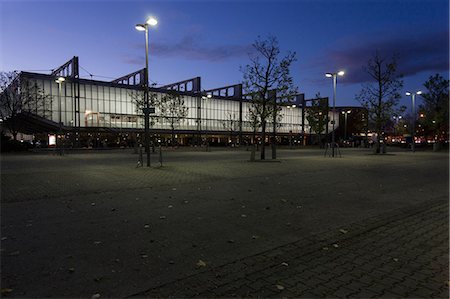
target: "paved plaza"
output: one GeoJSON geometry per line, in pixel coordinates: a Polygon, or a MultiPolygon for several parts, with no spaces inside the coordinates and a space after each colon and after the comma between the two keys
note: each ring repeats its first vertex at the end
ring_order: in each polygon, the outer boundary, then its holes
{"type": "Polygon", "coordinates": [[[152,169],[135,167],[138,157],[131,149],[96,152],[73,152],[62,156],[46,153],[1,155],[1,279],[2,297],[83,297],[228,297],[320,297],[388,298],[399,297],[422,298],[448,298],[449,277],[448,198],[449,193],[448,153],[391,151],[386,155],[373,155],[367,149],[342,149],[342,158],[327,158],[319,149],[280,149],[278,162],[249,162],[250,152],[243,149],[213,149],[209,152],[196,149],[165,150],[163,167],[158,167],[158,153],[152,154],[152,169]]]}

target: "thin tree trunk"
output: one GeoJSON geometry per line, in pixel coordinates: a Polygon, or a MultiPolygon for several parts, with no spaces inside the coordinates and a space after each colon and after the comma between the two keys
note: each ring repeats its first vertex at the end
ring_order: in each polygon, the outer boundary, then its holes
{"type": "Polygon", "coordinates": [[[260,154],[261,160],[265,160],[265,145],[266,129],[266,123],[264,120],[262,123],[262,137],[261,152],[261,156],[260,154]]]}

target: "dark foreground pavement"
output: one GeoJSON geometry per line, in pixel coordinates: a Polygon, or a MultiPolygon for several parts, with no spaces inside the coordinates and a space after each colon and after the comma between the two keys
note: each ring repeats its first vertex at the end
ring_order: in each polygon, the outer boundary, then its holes
{"type": "Polygon", "coordinates": [[[280,150],[280,163],[248,163],[250,152],[240,151],[184,152],[176,151],[164,153],[165,163],[163,168],[135,168],[136,156],[130,151],[71,154],[62,157],[42,154],[2,156],[1,172],[1,280],[2,296],[29,298],[54,297],[136,297],[147,296],[208,297],[255,296],[266,297],[408,297],[448,297],[448,154],[427,152],[397,152],[389,155],[375,156],[364,150],[343,150],[343,158],[323,158],[323,150],[298,150],[280,150]]]}
{"type": "Polygon", "coordinates": [[[381,217],[375,217],[361,223],[351,224],[342,229],[304,238],[296,242],[281,246],[253,256],[243,258],[225,265],[138,293],[134,297],[309,297],[392,298],[448,298],[448,201],[431,206],[427,204],[407,209],[402,209],[381,217]]]}

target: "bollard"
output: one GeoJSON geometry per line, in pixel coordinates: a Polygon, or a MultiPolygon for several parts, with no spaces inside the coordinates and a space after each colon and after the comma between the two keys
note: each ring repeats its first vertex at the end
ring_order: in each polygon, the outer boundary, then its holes
{"type": "Polygon", "coordinates": [[[143,165],[143,152],[142,145],[139,145],[139,159],[137,165],[137,167],[142,167],[143,165]]]}
{"type": "Polygon", "coordinates": [[[253,145],[252,147],[250,161],[253,162],[255,161],[255,155],[256,149],[256,145],[253,145]]]}
{"type": "Polygon", "coordinates": [[[159,149],[159,157],[160,167],[164,166],[163,165],[162,154],[162,149],[160,144],[159,149]]]}

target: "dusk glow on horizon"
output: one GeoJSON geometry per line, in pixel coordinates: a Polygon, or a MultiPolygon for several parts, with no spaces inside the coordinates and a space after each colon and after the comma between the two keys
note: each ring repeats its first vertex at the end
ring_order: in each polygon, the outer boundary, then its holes
{"type": "MultiPolygon", "coordinates": [[[[325,72],[345,70],[345,76],[339,78],[339,87],[336,106],[361,106],[354,98],[361,88],[361,84],[371,79],[364,73],[364,67],[377,50],[385,58],[398,57],[398,72],[403,75],[404,86],[418,90],[423,88],[423,83],[432,75],[439,73],[448,79],[449,59],[449,3],[445,0],[415,1],[330,1],[304,1],[166,1],[60,1],[57,6],[54,1],[3,1],[0,6],[1,18],[1,48],[0,71],[20,70],[47,73],[75,56],[79,56],[82,78],[109,81],[145,67],[145,56],[143,35],[136,32],[135,25],[145,21],[151,16],[156,16],[149,24],[158,26],[149,31],[149,79],[158,86],[199,76],[202,78],[202,89],[208,89],[240,83],[242,79],[240,68],[248,64],[253,42],[260,36],[265,37],[271,34],[278,38],[283,57],[290,50],[298,55],[291,69],[295,84],[306,98],[314,98],[317,93],[331,98],[333,90],[324,76],[325,72]],[[23,20],[27,20],[27,25],[24,29],[23,20]]],[[[408,98],[404,97],[401,104],[409,105],[408,98]]]]}

